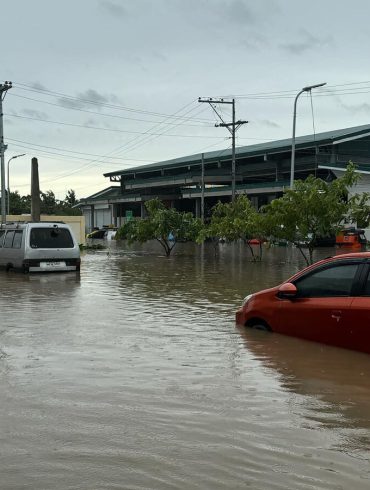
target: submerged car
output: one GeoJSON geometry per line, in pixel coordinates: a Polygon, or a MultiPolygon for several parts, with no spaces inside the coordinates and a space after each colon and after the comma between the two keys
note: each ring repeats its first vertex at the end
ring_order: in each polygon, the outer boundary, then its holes
{"type": "Polygon", "coordinates": [[[86,238],[95,239],[103,239],[110,240],[114,239],[117,231],[117,228],[109,227],[104,227],[100,229],[95,229],[91,232],[86,235],[86,238]]]}
{"type": "Polygon", "coordinates": [[[74,271],[78,272],[80,269],[80,250],[77,242],[73,235],[71,228],[66,224],[62,222],[20,222],[8,223],[0,225],[0,268],[5,268],[5,270],[20,270],[24,272],[59,272],[74,271]]]}
{"type": "Polygon", "coordinates": [[[370,252],[345,254],[327,258],[307,267],[290,278],[280,285],[249,295],[245,298],[242,306],[236,313],[236,323],[242,325],[258,329],[270,331],[354,350],[370,353],[370,252]]]}

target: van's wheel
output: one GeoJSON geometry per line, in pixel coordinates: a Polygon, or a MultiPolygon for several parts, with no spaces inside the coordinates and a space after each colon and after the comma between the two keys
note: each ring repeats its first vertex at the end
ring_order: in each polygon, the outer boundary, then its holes
{"type": "Polygon", "coordinates": [[[13,264],[8,263],[6,266],[5,270],[7,271],[5,272],[8,272],[13,268],[12,265],[13,264]]]}

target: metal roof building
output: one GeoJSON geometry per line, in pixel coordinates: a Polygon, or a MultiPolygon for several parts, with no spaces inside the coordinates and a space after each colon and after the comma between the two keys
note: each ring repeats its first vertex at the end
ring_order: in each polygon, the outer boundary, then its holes
{"type": "MultiPolygon", "coordinates": [[[[111,213],[110,223],[119,224],[128,216],[141,216],[145,213],[144,206],[145,201],[157,197],[180,210],[192,211],[195,215],[200,215],[200,198],[204,195],[206,214],[218,200],[230,200],[232,191],[231,176],[232,150],[228,149],[203,153],[192,155],[103,174],[113,183],[118,184],[82,200],[80,204],[91,227],[97,222],[94,218],[94,212],[102,206],[107,206],[111,213]],[[87,215],[90,209],[90,221],[87,215]]],[[[345,168],[350,159],[357,164],[362,173],[370,172],[370,125],[366,125],[297,137],[295,141],[295,179],[303,179],[312,173],[327,180],[336,179],[336,174],[345,168]]],[[[289,186],[292,139],[286,139],[236,148],[236,194],[247,194],[257,208],[281,195],[285,188],[289,186]]]]}

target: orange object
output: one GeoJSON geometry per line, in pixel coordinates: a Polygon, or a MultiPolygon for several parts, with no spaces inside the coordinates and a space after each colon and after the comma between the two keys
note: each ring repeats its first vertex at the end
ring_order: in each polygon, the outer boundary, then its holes
{"type": "Polygon", "coordinates": [[[349,228],[341,231],[336,237],[336,245],[341,246],[360,248],[362,245],[366,244],[366,238],[362,229],[349,228]]]}

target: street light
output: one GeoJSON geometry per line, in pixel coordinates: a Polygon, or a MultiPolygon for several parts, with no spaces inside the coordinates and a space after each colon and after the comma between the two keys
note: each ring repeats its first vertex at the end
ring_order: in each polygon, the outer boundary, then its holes
{"type": "Polygon", "coordinates": [[[20,155],[16,155],[10,158],[7,163],[7,205],[8,203],[7,210],[7,214],[10,215],[10,190],[9,171],[9,167],[10,161],[19,157],[25,156],[25,154],[18,154],[20,155]]]}
{"type": "Polygon", "coordinates": [[[311,92],[312,89],[320,87],[326,85],[326,82],[318,84],[317,84],[305,87],[298,93],[295,99],[294,105],[293,122],[292,147],[291,160],[290,185],[290,189],[293,189],[294,187],[295,153],[295,139],[296,119],[296,115],[297,101],[300,95],[305,92],[311,92]]]}

